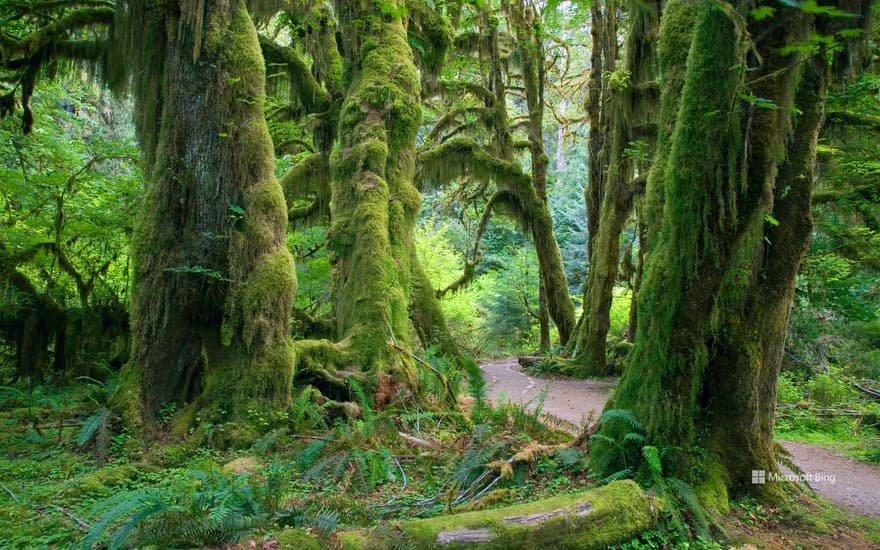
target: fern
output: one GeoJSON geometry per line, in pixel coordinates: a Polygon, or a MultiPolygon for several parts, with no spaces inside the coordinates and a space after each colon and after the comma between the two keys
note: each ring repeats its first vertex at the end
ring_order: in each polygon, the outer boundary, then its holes
{"type": "Polygon", "coordinates": [[[91,443],[96,458],[100,464],[105,462],[108,456],[111,436],[112,423],[115,418],[115,416],[109,408],[102,408],[90,416],[85,422],[77,438],[77,443],[80,448],[84,448],[91,443]]]}
{"type": "Polygon", "coordinates": [[[632,431],[643,432],[644,428],[640,421],[637,418],[631,411],[623,409],[611,409],[604,411],[599,420],[600,425],[606,424],[614,420],[619,420],[627,424],[632,431]]]}
{"type": "Polygon", "coordinates": [[[630,410],[612,409],[604,412],[599,421],[602,432],[593,434],[590,438],[594,469],[593,474],[603,484],[619,479],[636,477],[642,485],[656,492],[671,504],[667,511],[671,526],[683,537],[688,536],[688,523],[699,536],[708,536],[710,525],[708,514],[691,486],[681,479],[663,476],[662,454],[660,449],[647,443],[642,424],[630,410]],[[685,521],[685,512],[690,521],[685,521]],[[613,422],[612,429],[606,429],[613,422]]]}
{"type": "MultiPolygon", "coordinates": [[[[775,444],[775,450],[776,462],[780,465],[785,467],[798,476],[801,480],[806,479],[805,472],[798,466],[794,463],[788,450],[784,446],[777,442],[775,444]]],[[[808,483],[804,482],[800,484],[806,487],[815,494],[815,489],[808,483]]]]}
{"type": "Polygon", "coordinates": [[[326,441],[322,440],[314,440],[306,446],[304,450],[300,454],[297,459],[297,465],[301,471],[307,471],[312,467],[326,445],[326,441]]]}
{"type": "Polygon", "coordinates": [[[324,413],[331,403],[327,399],[321,403],[321,392],[312,386],[307,385],[300,391],[292,401],[291,410],[291,426],[294,431],[299,432],[310,430],[323,430],[328,428],[324,413]]]}
{"type": "Polygon", "coordinates": [[[687,483],[678,478],[670,477],[666,479],[666,484],[671,487],[675,495],[689,513],[692,520],[692,524],[699,536],[709,537],[709,532],[710,524],[707,512],[700,502],[698,497],[691,486],[687,483]]]}
{"type": "Polygon", "coordinates": [[[309,526],[318,530],[322,535],[327,536],[338,526],[339,520],[339,516],[338,512],[324,509],[320,509],[314,513],[292,506],[275,514],[273,518],[276,524],[282,527],[302,527],[309,526]]]}
{"type": "Polygon", "coordinates": [[[653,446],[645,445],[647,446],[642,447],[642,453],[650,475],[653,480],[660,480],[663,478],[662,471],[662,465],[660,455],[658,449],[653,446]]]}
{"type": "Polygon", "coordinates": [[[270,450],[276,446],[278,439],[290,432],[287,428],[278,428],[267,433],[255,441],[249,450],[260,453],[264,453],[270,450]]]}
{"type": "Polygon", "coordinates": [[[127,547],[156,545],[161,547],[196,546],[214,545],[237,541],[268,521],[263,504],[281,497],[267,489],[269,483],[277,483],[277,477],[267,476],[267,485],[257,490],[246,477],[231,478],[212,465],[202,469],[191,469],[189,475],[199,482],[164,488],[142,489],[121,493],[98,504],[91,514],[100,516],[86,535],[81,548],[91,548],[108,537],[108,531],[115,530],[110,537],[109,544],[111,550],[127,547]]]}

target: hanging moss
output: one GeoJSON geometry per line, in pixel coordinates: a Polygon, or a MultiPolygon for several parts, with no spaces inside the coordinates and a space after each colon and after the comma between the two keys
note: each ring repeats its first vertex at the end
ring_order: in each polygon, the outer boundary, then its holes
{"type": "Polygon", "coordinates": [[[416,133],[422,119],[418,101],[420,84],[403,19],[396,11],[398,5],[370,1],[362,3],[337,5],[344,50],[351,64],[347,67],[347,87],[339,118],[340,141],[331,158],[333,220],[328,238],[328,247],[333,268],[334,300],[338,339],[346,342],[346,355],[355,368],[368,372],[377,403],[388,398],[387,382],[380,384],[383,379],[392,380],[391,385],[416,390],[419,386],[419,372],[412,357],[415,334],[409,317],[412,285],[412,230],[422,200],[413,185],[416,133]]]}
{"type": "MultiPolygon", "coordinates": [[[[722,238],[736,221],[729,216],[738,188],[738,175],[735,171],[739,139],[738,97],[742,80],[745,49],[743,37],[729,14],[708,3],[700,3],[693,39],[689,47],[686,76],[663,182],[664,208],[659,237],[647,260],[644,285],[639,298],[639,327],[631,359],[613,399],[615,408],[633,410],[645,423],[649,437],[655,444],[687,449],[696,442],[697,432],[695,425],[703,376],[709,356],[705,341],[710,329],[713,300],[720,286],[728,243],[722,238]],[[705,143],[716,144],[707,150],[705,143]]],[[[683,453],[670,459],[671,472],[688,474],[688,455],[683,453]]]]}
{"type": "Polygon", "coordinates": [[[162,12],[134,3],[122,11],[123,37],[135,63],[134,82],[139,134],[147,152],[148,191],[132,244],[134,274],[132,359],[125,368],[116,403],[149,427],[160,406],[173,401],[182,407],[174,425],[184,434],[196,419],[229,425],[225,436],[214,443],[243,445],[262,428],[253,419],[253,411],[276,411],[288,405],[295,357],[289,335],[289,314],[296,285],[293,262],[285,246],[287,211],[282,189],[274,177],[273,151],[263,113],[265,73],[261,50],[253,24],[242,0],[212,4],[202,13],[162,12]],[[165,33],[180,26],[189,32],[165,33]]]}
{"type": "Polygon", "coordinates": [[[432,88],[438,77],[452,40],[453,29],[448,20],[436,9],[423,0],[407,0],[406,4],[408,15],[408,22],[407,29],[409,41],[422,74],[422,79],[426,88],[432,88]]]}

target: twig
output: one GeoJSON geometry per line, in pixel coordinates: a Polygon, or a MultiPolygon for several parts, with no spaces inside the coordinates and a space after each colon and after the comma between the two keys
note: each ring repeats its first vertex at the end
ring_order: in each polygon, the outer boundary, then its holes
{"type": "Polygon", "coordinates": [[[390,335],[392,347],[401,352],[409,355],[418,363],[426,367],[435,373],[441,381],[449,394],[453,403],[457,403],[457,396],[449,384],[447,377],[441,372],[429,363],[398,344],[395,337],[391,326],[387,319],[385,319],[386,327],[390,335]]]}
{"type": "Polygon", "coordinates": [[[39,513],[44,513],[44,508],[50,508],[55,509],[74,521],[82,529],[87,530],[91,528],[89,524],[85,522],[60,506],[52,504],[40,506],[33,506],[39,513]]]}
{"type": "Polygon", "coordinates": [[[399,461],[395,457],[394,461],[398,468],[402,476],[403,480],[403,485],[396,495],[384,503],[375,505],[369,506],[369,508],[377,508],[386,507],[397,500],[401,496],[408,486],[408,482],[406,474],[399,461]]]}
{"type": "Polygon", "coordinates": [[[319,440],[327,442],[332,442],[336,443],[339,440],[317,436],[303,435],[290,435],[290,437],[298,439],[302,439],[319,440]]]}
{"type": "MultiPolygon", "coordinates": [[[[29,507],[42,515],[46,515],[46,509],[50,508],[58,511],[75,521],[80,528],[88,530],[91,526],[62,507],[54,504],[48,504],[44,505],[30,505],[29,507]]],[[[4,484],[0,481],[0,486],[10,495],[17,504],[21,505],[23,504],[17,495],[4,484]]],[[[56,497],[60,492],[55,495],[56,497]]]]}
{"type": "Polygon", "coordinates": [[[12,497],[15,502],[19,504],[21,503],[20,499],[16,496],[14,492],[9,489],[6,485],[1,482],[0,481],[0,486],[12,497]]]}
{"type": "Polygon", "coordinates": [[[399,437],[411,444],[420,447],[432,450],[441,450],[442,446],[440,444],[424,439],[413,436],[404,432],[398,432],[399,437]]]}

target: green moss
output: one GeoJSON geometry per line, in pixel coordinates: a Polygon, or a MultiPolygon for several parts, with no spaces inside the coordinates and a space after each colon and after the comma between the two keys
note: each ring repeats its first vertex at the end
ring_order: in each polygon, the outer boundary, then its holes
{"type": "Polygon", "coordinates": [[[120,371],[116,388],[111,399],[111,406],[120,416],[125,424],[137,433],[143,430],[144,414],[141,396],[142,387],[141,372],[135,364],[129,362],[120,371]]]}
{"type": "MultiPolygon", "coordinates": [[[[746,43],[731,15],[714,5],[700,3],[687,60],[687,69],[662,181],[652,182],[662,187],[663,208],[659,229],[649,237],[652,243],[647,257],[642,288],[638,298],[639,326],[629,365],[614,396],[615,408],[631,410],[645,423],[649,442],[683,450],[667,459],[670,474],[694,481],[693,457],[688,452],[697,441],[700,422],[700,399],[709,358],[707,339],[711,336],[713,311],[737,235],[736,204],[742,176],[737,169],[741,138],[738,99],[742,84],[746,43]],[[705,143],[716,144],[707,150],[705,143]]],[[[602,465],[602,459],[592,452],[593,465],[602,465]]],[[[675,90],[664,90],[668,100],[675,90]]],[[[623,465],[613,464],[610,474],[623,465]]],[[[660,31],[671,32],[665,24],[660,31]]]]}
{"type": "Polygon", "coordinates": [[[303,529],[298,529],[290,528],[284,530],[275,537],[278,542],[279,550],[320,550],[324,547],[319,540],[312,536],[303,529]]]}
{"type": "Polygon", "coordinates": [[[79,494],[102,495],[107,493],[114,489],[125,488],[129,483],[137,480],[140,470],[139,466],[132,464],[127,464],[120,466],[108,466],[94,471],[80,478],[73,484],[69,490],[74,491],[79,494]]]}
{"type": "Polygon", "coordinates": [[[729,501],[727,488],[730,483],[729,477],[725,468],[715,460],[709,458],[705,464],[705,477],[703,481],[695,487],[695,491],[700,502],[709,513],[716,516],[725,515],[729,513],[729,501]]]}
{"type": "MultiPolygon", "coordinates": [[[[606,486],[580,493],[555,497],[534,502],[496,509],[394,523],[391,529],[399,529],[405,538],[417,548],[434,548],[438,533],[442,531],[488,528],[493,539],[487,543],[464,545],[449,545],[448,548],[492,548],[503,549],[558,548],[585,549],[602,548],[629,540],[653,525],[655,520],[650,509],[649,498],[632,480],[614,482],[606,486]],[[567,508],[566,513],[532,525],[505,524],[504,518],[554,511],[567,508]],[[592,505],[592,512],[579,516],[574,514],[574,507],[587,501],[592,505]]],[[[388,542],[381,533],[356,531],[340,534],[339,539],[345,549],[379,548],[388,542]]]]}
{"type": "Polygon", "coordinates": [[[241,306],[243,314],[246,314],[242,329],[242,337],[246,347],[250,347],[256,339],[262,342],[288,337],[285,333],[278,334],[278,320],[274,318],[278,297],[277,293],[280,288],[290,292],[291,298],[297,286],[294,264],[289,252],[284,248],[279,247],[265,256],[248,279],[243,288],[241,306]]]}

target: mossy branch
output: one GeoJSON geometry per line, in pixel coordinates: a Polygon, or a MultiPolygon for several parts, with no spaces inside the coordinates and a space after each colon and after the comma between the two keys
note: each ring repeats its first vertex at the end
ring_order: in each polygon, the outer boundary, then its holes
{"type": "Polygon", "coordinates": [[[865,113],[856,113],[851,111],[839,110],[834,110],[826,113],[825,118],[826,124],[865,127],[876,131],[880,131],[880,116],[873,115],[865,113]]]}
{"type": "Polygon", "coordinates": [[[310,69],[293,48],[280,45],[264,35],[260,35],[259,39],[262,52],[267,65],[274,64],[284,65],[289,72],[292,91],[291,95],[300,101],[305,113],[317,113],[326,111],[329,107],[330,97],[326,90],[315,80],[310,69]]]}
{"type": "Polygon", "coordinates": [[[415,59],[421,70],[424,88],[431,89],[437,78],[445,60],[447,52],[452,43],[453,29],[448,20],[425,0],[407,0],[406,5],[408,12],[408,23],[407,27],[408,39],[413,51],[415,59]]]}
{"type": "Polygon", "coordinates": [[[440,186],[445,185],[459,178],[469,178],[479,181],[494,181],[503,185],[512,183],[530,186],[530,178],[523,172],[517,163],[503,160],[491,154],[482,146],[473,140],[465,137],[456,137],[419,154],[418,159],[421,169],[420,174],[422,180],[440,186]]]}

